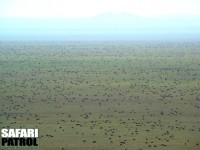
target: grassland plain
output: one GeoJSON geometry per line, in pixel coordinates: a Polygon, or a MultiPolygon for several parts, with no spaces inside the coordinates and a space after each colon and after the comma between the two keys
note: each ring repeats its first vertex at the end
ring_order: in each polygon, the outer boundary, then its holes
{"type": "MultiPolygon", "coordinates": [[[[48,150],[114,150],[200,150],[200,41],[166,41],[110,42],[66,42],[0,42],[0,128],[39,128],[39,147],[35,149],[48,150]]],[[[1,147],[1,149],[17,149],[15,148],[5,148],[1,147]]]]}

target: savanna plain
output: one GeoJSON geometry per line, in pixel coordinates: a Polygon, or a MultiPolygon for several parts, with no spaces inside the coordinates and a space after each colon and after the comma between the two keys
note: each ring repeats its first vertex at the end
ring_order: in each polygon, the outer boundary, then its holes
{"type": "MultiPolygon", "coordinates": [[[[132,41],[71,42],[67,41],[37,42],[8,42],[2,41],[0,44],[0,128],[39,128],[38,147],[32,148],[23,148],[24,149],[59,150],[200,150],[200,41],[132,41]]],[[[22,149],[22,148],[6,147],[0,147],[0,149],[22,149]]]]}

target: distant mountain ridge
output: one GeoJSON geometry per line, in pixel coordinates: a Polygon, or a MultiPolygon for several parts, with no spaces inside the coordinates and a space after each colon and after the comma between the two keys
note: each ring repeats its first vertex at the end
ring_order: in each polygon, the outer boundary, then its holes
{"type": "Polygon", "coordinates": [[[153,35],[162,34],[196,34],[200,35],[200,17],[196,16],[170,16],[146,18],[147,17],[140,17],[125,13],[119,14],[102,14],[97,16],[85,18],[68,19],[58,18],[60,19],[44,18],[0,18],[0,35],[6,36],[19,35],[53,35],[51,36],[58,35],[118,35],[145,35],[149,34],[153,35]]]}
{"type": "Polygon", "coordinates": [[[200,17],[190,16],[174,16],[156,17],[149,18],[144,17],[140,17],[125,13],[117,14],[112,14],[108,13],[110,14],[104,14],[93,17],[84,18],[76,19],[63,19],[65,18],[56,19],[46,18],[42,19],[38,18],[0,18],[0,29],[5,28],[3,29],[10,28],[37,28],[48,28],[66,29],[69,28],[152,28],[173,27],[189,27],[200,28],[200,17]]]}

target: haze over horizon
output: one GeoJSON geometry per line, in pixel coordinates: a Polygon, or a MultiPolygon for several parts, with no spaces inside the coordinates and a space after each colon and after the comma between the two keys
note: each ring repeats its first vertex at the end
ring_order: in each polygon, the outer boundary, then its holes
{"type": "Polygon", "coordinates": [[[200,34],[200,1],[196,0],[170,0],[166,1],[154,0],[133,0],[135,1],[127,0],[110,0],[106,1],[94,0],[86,0],[82,1],[78,0],[28,0],[30,1],[22,0],[2,0],[0,3],[0,40],[94,40],[111,39],[127,40],[145,38],[176,38],[197,38],[200,34]]]}

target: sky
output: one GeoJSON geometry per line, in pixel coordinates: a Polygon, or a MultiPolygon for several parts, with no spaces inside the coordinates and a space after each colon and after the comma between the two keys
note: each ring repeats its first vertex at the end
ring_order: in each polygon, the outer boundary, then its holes
{"type": "Polygon", "coordinates": [[[0,39],[10,37],[16,37],[20,34],[26,35],[39,34],[36,36],[47,34],[45,35],[66,34],[98,34],[96,33],[125,34],[130,33],[132,34],[141,32],[142,34],[155,32],[155,33],[167,31],[171,32],[175,32],[176,29],[178,33],[185,31],[187,28],[187,33],[192,31],[194,33],[198,30],[199,34],[200,22],[200,0],[0,0],[0,39]],[[160,30],[155,30],[156,28],[160,30]]]}
{"type": "Polygon", "coordinates": [[[101,14],[108,13],[112,13],[116,14],[125,12],[133,15],[145,17],[150,17],[174,15],[200,15],[200,0],[0,0],[0,17],[14,17],[37,18],[79,18],[95,16],[101,14]]]}

